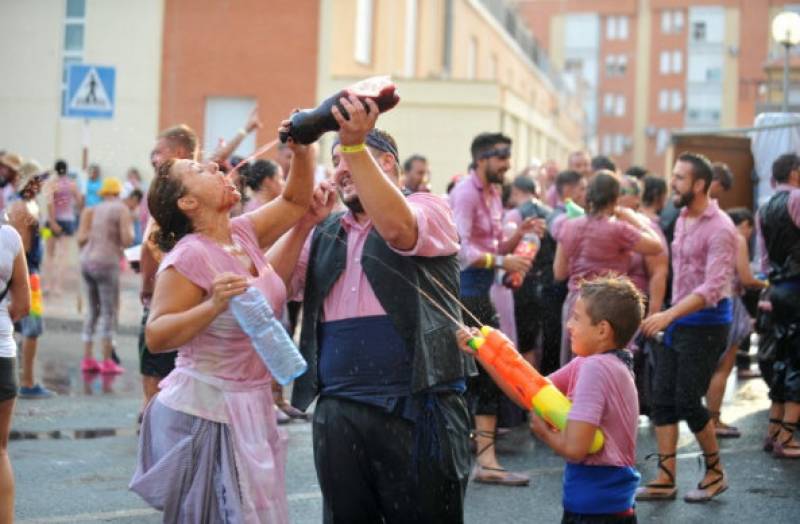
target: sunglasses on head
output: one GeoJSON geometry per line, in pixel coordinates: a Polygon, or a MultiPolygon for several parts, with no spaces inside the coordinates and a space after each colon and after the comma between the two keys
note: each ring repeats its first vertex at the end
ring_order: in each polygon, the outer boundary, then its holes
{"type": "Polygon", "coordinates": [[[480,154],[479,159],[488,159],[494,157],[501,159],[506,159],[510,158],[511,154],[511,147],[503,147],[501,148],[495,148],[484,152],[480,154]]]}

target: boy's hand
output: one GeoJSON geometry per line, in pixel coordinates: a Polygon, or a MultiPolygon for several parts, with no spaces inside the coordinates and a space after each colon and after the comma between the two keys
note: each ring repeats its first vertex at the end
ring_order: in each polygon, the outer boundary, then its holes
{"type": "Polygon", "coordinates": [[[531,411],[530,421],[529,426],[531,433],[546,443],[548,442],[551,434],[558,431],[552,427],[541,417],[534,411],[531,411]]]}
{"type": "Polygon", "coordinates": [[[456,332],[456,336],[459,349],[471,356],[475,356],[475,352],[468,344],[469,340],[474,337],[480,337],[481,335],[480,331],[476,328],[461,327],[456,332]]]}

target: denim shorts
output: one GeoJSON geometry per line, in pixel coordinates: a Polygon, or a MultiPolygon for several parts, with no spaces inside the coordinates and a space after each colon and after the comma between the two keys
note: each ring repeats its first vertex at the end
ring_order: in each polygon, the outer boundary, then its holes
{"type": "Polygon", "coordinates": [[[15,325],[15,329],[24,337],[29,338],[39,338],[44,332],[43,320],[41,316],[28,315],[19,320],[19,322],[15,325]]]}
{"type": "Polygon", "coordinates": [[[0,402],[12,399],[17,396],[18,386],[17,382],[16,361],[16,357],[0,357],[0,402]]]}
{"type": "MultiPolygon", "coordinates": [[[[76,220],[62,220],[56,219],[56,223],[59,225],[62,230],[62,234],[68,236],[73,236],[77,229],[77,225],[76,220]]],[[[57,235],[53,233],[54,236],[60,236],[62,235],[57,235]]],[[[50,224],[48,221],[48,227],[50,224]]]]}

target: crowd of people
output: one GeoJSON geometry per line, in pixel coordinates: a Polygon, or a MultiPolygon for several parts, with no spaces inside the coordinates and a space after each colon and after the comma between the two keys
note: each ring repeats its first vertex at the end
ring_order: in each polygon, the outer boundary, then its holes
{"type": "MultiPolygon", "coordinates": [[[[740,431],[720,420],[723,391],[741,350],[748,351],[754,313],[744,298],[747,289],[762,292],[758,313],[760,373],[770,386],[771,408],[763,448],[777,458],[800,458],[800,444],[794,436],[800,413],[800,156],[788,152],[773,163],[774,196],[757,212],[742,208],[720,210],[717,197],[734,183],[728,167],[691,152],[679,154],[668,179],[635,166],[622,173],[610,159],[580,151],[570,154],[563,169],[557,159],[528,167],[510,181],[513,140],[500,133],[481,133],[471,143],[467,173],[451,179],[447,195],[432,194],[428,161],[421,153],[402,158],[393,136],[375,127],[379,112],[373,101],[349,97],[331,110],[340,128],[330,152],[288,139],[272,160],[231,157],[243,138],[263,126],[255,110],[238,134],[201,159],[196,133],[181,123],[158,134],[150,158],[155,173],[147,190],[138,171],[130,171],[124,184],[91,165],[81,189],[60,159],[51,171],[7,151],[0,156],[3,222],[0,232],[0,511],[13,511],[13,479],[6,449],[15,396],[39,398],[52,394],[33,378],[36,344],[43,331],[41,297],[62,293],[67,250],[77,242],[86,310],[83,373],[122,374],[114,343],[120,304],[119,281],[124,248],[142,244],[136,267],[142,278],[139,350],[143,395],[137,465],[129,487],[164,515],[164,522],[288,522],[285,482],[287,436],[278,424],[311,416],[314,461],[323,497],[323,522],[462,522],[468,481],[506,486],[528,486],[528,475],[503,468],[494,443],[512,428],[528,422],[532,433],[566,460],[562,522],[636,522],[635,503],[676,499],[678,423],[685,420],[703,453],[706,470],[696,488],[683,495],[687,502],[707,502],[724,492],[730,483],[720,460],[718,438],[739,437],[740,431]],[[502,329],[525,359],[574,402],[563,431],[555,431],[543,419],[509,400],[495,376],[476,363],[469,341],[483,325],[502,329]],[[289,401],[230,305],[248,290],[256,290],[297,340],[308,370],[294,381],[289,401]],[[642,487],[636,465],[636,434],[640,413],[650,416],[658,445],[656,476],[642,487]],[[589,453],[597,429],[606,436],[601,451],[589,453]],[[18,385],[15,336],[20,338],[22,370],[18,385]],[[329,154],[333,171],[316,163],[329,154]],[[94,340],[100,342],[102,359],[94,359],[94,340]],[[753,245],[761,260],[751,262],[753,245]]],[[[743,378],[755,375],[745,363],[739,370],[743,378]]]]}

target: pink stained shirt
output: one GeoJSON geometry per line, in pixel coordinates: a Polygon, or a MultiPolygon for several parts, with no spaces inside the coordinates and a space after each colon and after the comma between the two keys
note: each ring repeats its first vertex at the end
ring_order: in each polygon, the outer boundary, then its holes
{"type": "MultiPolygon", "coordinates": [[[[270,380],[269,372],[254,350],[248,336],[242,331],[229,309],[222,313],[203,331],[179,348],[174,371],[162,382],[158,400],[173,409],[219,422],[228,423],[224,400],[217,390],[187,374],[180,373],[181,368],[188,368],[193,372],[245,386],[261,384],[270,380]]],[[[282,280],[267,263],[259,247],[252,222],[246,215],[231,219],[231,231],[234,241],[240,245],[251,259],[259,275],[255,277],[238,261],[215,242],[199,234],[190,234],[181,239],[171,251],[166,254],[159,268],[160,273],[171,267],[208,294],[213,280],[221,272],[231,272],[248,277],[252,285],[262,291],[275,311],[281,311],[286,301],[286,290],[282,280]]]]}
{"type": "Polygon", "coordinates": [[[676,223],[672,249],[673,286],[672,293],[672,304],[676,304],[690,294],[695,293],[704,299],[706,307],[714,307],[720,300],[731,296],[737,248],[736,229],[728,215],[720,210],[716,199],[711,199],[707,207],[699,217],[693,218],[688,217],[688,208],[682,209],[676,223]]]}
{"type": "MultiPolygon", "coordinates": [[[[790,195],[787,204],[788,211],[796,227],[800,228],[800,188],[786,184],[780,184],[775,187],[775,192],[789,191],[790,195]]],[[[760,224],[760,219],[757,214],[755,222],[756,226],[757,240],[759,248],[761,269],[764,273],[768,274],[770,270],[770,264],[765,242],[761,233],[760,224]]]]}
{"type": "Polygon", "coordinates": [[[581,463],[586,465],[635,466],[636,458],[636,436],[639,413],[638,397],[632,373],[618,357],[611,353],[603,353],[584,357],[577,357],[561,368],[548,376],[555,386],[572,401],[572,407],[568,415],[568,420],[584,422],[598,426],[604,435],[604,447],[596,453],[588,455],[581,463]]]}
{"type": "MultiPolygon", "coordinates": [[[[347,233],[347,260],[345,269],[330,291],[323,303],[324,321],[332,321],[370,316],[386,315],[363,270],[360,262],[365,242],[373,227],[370,220],[360,223],[356,220],[354,215],[348,211],[340,219],[347,233]]],[[[428,193],[418,193],[410,194],[406,199],[416,219],[418,231],[417,243],[412,249],[405,251],[392,248],[396,252],[405,256],[435,257],[456,254],[459,248],[458,238],[452,212],[442,197],[428,193]]],[[[309,235],[300,255],[290,286],[294,296],[304,289],[310,251],[310,240],[313,235],[309,235]]]]}
{"type": "Polygon", "coordinates": [[[461,243],[461,248],[459,252],[459,261],[462,269],[469,267],[485,253],[498,253],[499,246],[503,236],[502,226],[503,212],[501,197],[494,185],[490,185],[488,191],[484,192],[484,185],[476,173],[472,172],[468,177],[460,182],[451,192],[449,198],[455,219],[455,223],[461,243]]]}
{"type": "Polygon", "coordinates": [[[570,290],[576,290],[581,280],[608,273],[625,274],[629,268],[633,246],[641,239],[641,232],[629,223],[605,216],[584,216],[564,221],[558,239],[568,260],[570,290]]]}
{"type": "MultiPolygon", "coordinates": [[[[646,264],[644,255],[636,252],[632,252],[631,257],[631,264],[627,274],[640,291],[647,295],[649,291],[649,284],[650,278],[646,264]]],[[[668,253],[668,248],[666,238],[663,233],[657,220],[649,219],[652,229],[658,236],[664,253],[668,253]]],[[[642,217],[647,218],[643,214],[642,217]]]]}

